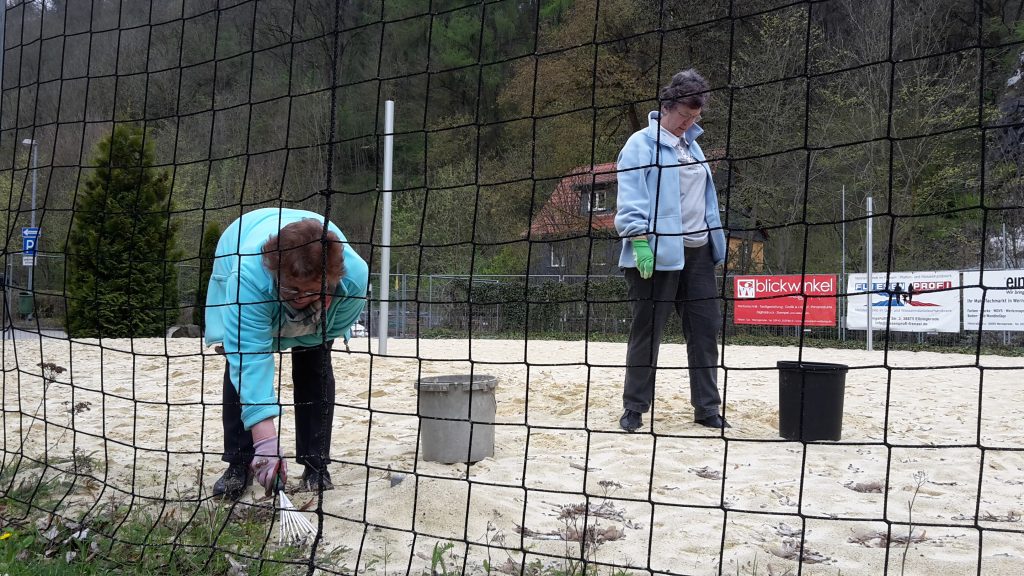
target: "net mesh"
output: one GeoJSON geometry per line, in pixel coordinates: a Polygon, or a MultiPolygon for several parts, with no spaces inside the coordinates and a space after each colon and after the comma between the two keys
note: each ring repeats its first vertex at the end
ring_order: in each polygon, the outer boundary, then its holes
{"type": "MultiPolygon", "coordinates": [[[[4,234],[0,572],[50,564],[87,574],[139,569],[157,573],[834,574],[1015,574],[1024,558],[1020,480],[1024,467],[1020,289],[1024,288],[1024,146],[1024,8],[1019,0],[813,0],[349,0],[5,0],[0,91],[0,208],[4,234]],[[263,206],[308,209],[335,222],[372,270],[366,308],[346,345],[334,343],[333,491],[299,492],[293,463],[289,499],[316,528],[316,538],[298,547],[278,545],[278,501],[253,488],[236,502],[213,498],[211,488],[223,471],[222,358],[201,343],[202,310],[216,238],[238,216],[263,206]],[[729,247],[716,279],[723,316],[718,380],[731,430],[708,430],[693,423],[683,331],[675,320],[667,325],[654,404],[636,435],[618,428],[630,311],[614,225],[617,152],[658,106],[658,88],[692,65],[712,84],[700,142],[714,173],[729,247]],[[841,363],[847,367],[841,442],[780,439],[781,361],[841,363]],[[740,275],[832,275],[832,324],[743,323],[735,281],[740,275]],[[892,283],[918,281],[910,271],[935,271],[955,280],[916,300],[956,297],[953,329],[909,328],[892,283]],[[391,240],[382,237],[384,100],[396,101],[391,240]],[[845,313],[873,296],[886,302],[871,336],[845,313]],[[997,327],[983,330],[959,308],[974,293],[997,327]],[[874,256],[874,287],[861,277],[868,250],[874,256]],[[391,271],[379,273],[383,247],[390,250],[391,271]],[[386,329],[393,338],[382,355],[377,336],[386,329]]],[[[285,454],[295,456],[292,355],[278,353],[275,384],[285,414],[278,421],[285,454]]],[[[817,404],[798,417],[824,414],[817,404]]]]}

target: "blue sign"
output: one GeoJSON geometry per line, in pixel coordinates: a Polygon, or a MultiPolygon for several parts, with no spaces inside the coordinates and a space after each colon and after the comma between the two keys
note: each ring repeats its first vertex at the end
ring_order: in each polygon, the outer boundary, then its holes
{"type": "Polygon", "coordinates": [[[23,252],[25,256],[34,256],[36,253],[37,242],[40,234],[40,229],[37,227],[22,227],[23,247],[23,252]]]}

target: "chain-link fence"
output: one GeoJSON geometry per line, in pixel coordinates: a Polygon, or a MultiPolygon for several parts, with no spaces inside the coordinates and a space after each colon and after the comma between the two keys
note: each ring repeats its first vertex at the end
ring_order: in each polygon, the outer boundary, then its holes
{"type": "MultiPolygon", "coordinates": [[[[3,295],[6,300],[5,310],[8,315],[3,324],[5,328],[11,326],[23,328],[36,327],[55,329],[64,327],[67,314],[66,268],[64,255],[55,254],[37,254],[33,266],[26,266],[20,254],[7,256],[3,278],[3,295]]],[[[177,272],[178,304],[178,322],[182,324],[194,323],[193,311],[199,289],[199,263],[183,262],[174,265],[177,272]]]]}
{"type": "MultiPolygon", "coordinates": [[[[531,338],[625,339],[629,331],[631,318],[624,277],[619,276],[553,275],[510,276],[492,275],[419,277],[401,274],[391,276],[389,290],[389,334],[396,337],[531,338]]],[[[732,282],[718,277],[719,286],[724,286],[724,336],[727,341],[849,346],[864,345],[867,331],[846,329],[844,325],[846,297],[837,298],[837,325],[810,327],[734,324],[732,282]]],[[[904,332],[875,330],[873,336],[878,349],[885,345],[970,348],[978,346],[1009,349],[1024,346],[1024,333],[1003,331],[972,331],[962,329],[958,332],[904,332]]],[[[380,291],[373,289],[363,322],[372,336],[378,333],[380,291]]],[[[666,339],[682,338],[679,322],[670,322],[666,329],[666,339]]],[[[379,275],[372,275],[374,283],[379,282],[379,275]]]]}
{"type": "MultiPolygon", "coordinates": [[[[567,275],[479,275],[470,276],[396,274],[389,277],[389,335],[401,338],[421,337],[538,339],[543,338],[625,340],[632,322],[623,276],[567,275]]],[[[66,314],[64,258],[58,255],[39,255],[33,270],[32,291],[28,290],[28,267],[9,258],[4,282],[10,320],[4,326],[62,328],[66,314]]],[[[754,342],[850,346],[865,342],[866,331],[844,329],[845,297],[837,298],[838,325],[821,327],[738,325],[733,322],[732,283],[717,279],[724,288],[724,339],[737,343],[754,342]]],[[[962,329],[957,333],[875,331],[874,338],[879,347],[888,343],[901,346],[984,347],[996,349],[1020,348],[1024,343],[1024,333],[1000,331],[980,332],[962,329]]],[[[195,315],[196,297],[200,292],[198,263],[177,263],[180,324],[198,323],[195,315]]],[[[379,334],[380,274],[372,274],[367,308],[360,321],[370,336],[379,334]]],[[[679,322],[669,322],[665,337],[670,340],[682,338],[679,322]]]]}

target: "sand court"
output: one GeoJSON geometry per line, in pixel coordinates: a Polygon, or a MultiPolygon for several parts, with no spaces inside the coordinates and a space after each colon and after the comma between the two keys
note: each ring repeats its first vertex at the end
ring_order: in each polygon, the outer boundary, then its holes
{"type": "MultiPolygon", "coordinates": [[[[899,573],[907,550],[905,574],[1017,574],[1024,563],[1024,433],[1018,424],[1024,419],[1024,358],[928,353],[726,346],[719,381],[732,427],[723,434],[693,424],[683,345],[663,345],[656,403],[640,433],[629,435],[618,430],[625,344],[539,341],[391,340],[387,358],[367,353],[372,343],[364,339],[333,355],[337,389],[331,470],[336,489],[323,495],[324,536],[328,546],[346,546],[344,565],[361,571],[388,553],[390,565],[417,572],[427,566],[435,544],[454,540],[453,559],[469,573],[483,573],[483,560],[496,564],[581,555],[577,535],[587,530],[599,543],[586,551],[588,559],[642,573],[714,574],[767,566],[777,574],[796,569],[803,540],[803,575],[899,573]],[[416,382],[420,377],[472,373],[493,375],[498,378],[494,455],[473,465],[429,462],[419,458],[416,382]],[[842,442],[807,445],[778,438],[778,361],[798,359],[848,364],[842,442]]],[[[71,472],[71,462],[88,462],[105,495],[132,494],[156,501],[186,502],[204,499],[223,469],[220,412],[223,360],[191,339],[75,341],[5,341],[3,395],[6,460],[20,453],[71,472]],[[40,361],[67,368],[45,378],[40,361]]],[[[295,450],[289,355],[277,365],[285,414],[280,423],[284,451],[295,450]]],[[[297,504],[312,499],[309,493],[292,495],[297,504]]],[[[292,479],[301,475],[301,467],[292,463],[292,479]]],[[[261,496],[255,488],[244,499],[261,496]]]]}

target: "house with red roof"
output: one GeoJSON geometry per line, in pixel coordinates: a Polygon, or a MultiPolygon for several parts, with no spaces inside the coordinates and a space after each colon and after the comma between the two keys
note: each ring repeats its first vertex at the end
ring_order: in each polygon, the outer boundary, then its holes
{"type": "MultiPolygon", "coordinates": [[[[614,224],[616,210],[617,178],[616,164],[611,162],[592,166],[577,167],[559,181],[551,196],[532,219],[529,234],[532,243],[530,273],[534,275],[600,275],[619,274],[618,262],[621,246],[614,224]]],[[[729,246],[728,268],[730,272],[757,273],[763,270],[763,244],[767,237],[766,233],[740,211],[731,210],[727,218],[723,213],[723,220],[731,231],[727,234],[729,246]]]]}
{"type": "Polygon", "coordinates": [[[601,165],[578,167],[559,181],[551,196],[531,221],[530,238],[533,243],[530,274],[574,275],[579,274],[601,275],[618,273],[618,260],[621,247],[614,225],[617,184],[615,163],[606,163],[601,165]]]}

